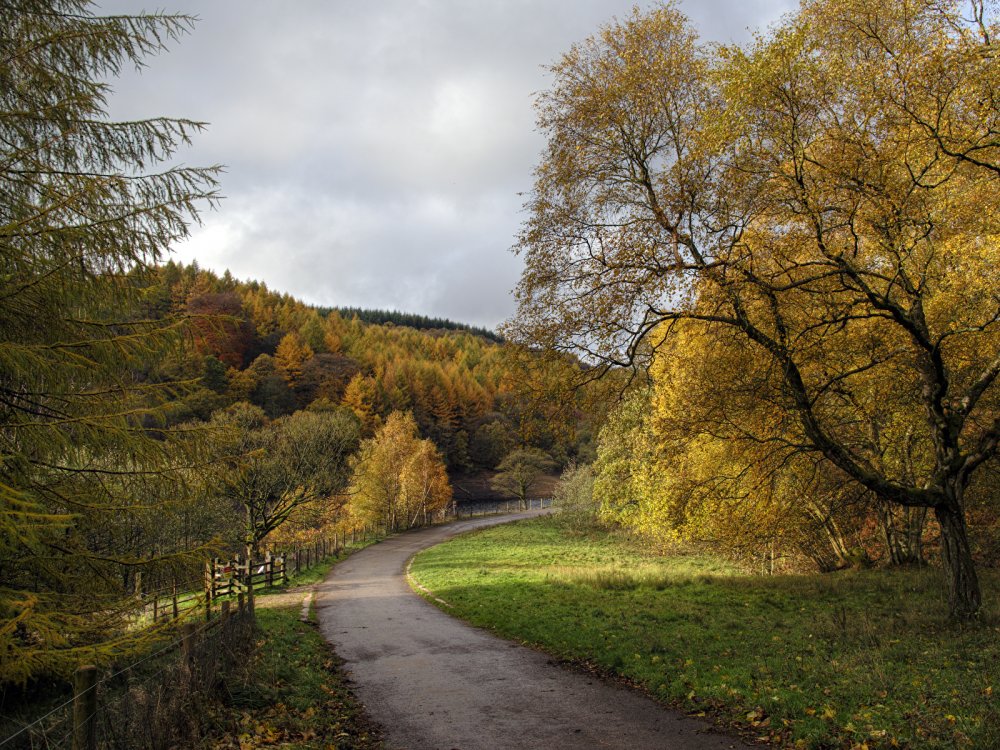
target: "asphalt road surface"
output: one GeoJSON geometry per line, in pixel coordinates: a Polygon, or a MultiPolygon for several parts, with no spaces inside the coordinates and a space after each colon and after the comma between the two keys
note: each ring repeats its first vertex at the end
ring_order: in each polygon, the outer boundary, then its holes
{"type": "Polygon", "coordinates": [[[344,660],[357,694],[374,720],[384,728],[390,750],[499,750],[537,748],[547,750],[601,748],[684,750],[719,750],[745,747],[739,740],[714,732],[706,723],[666,709],[635,691],[556,664],[543,654],[499,638],[454,619],[412,592],[405,578],[405,565],[414,553],[464,531],[537,514],[530,513],[470,520],[401,534],[358,552],[336,566],[317,590],[316,606],[321,631],[344,660]]]}

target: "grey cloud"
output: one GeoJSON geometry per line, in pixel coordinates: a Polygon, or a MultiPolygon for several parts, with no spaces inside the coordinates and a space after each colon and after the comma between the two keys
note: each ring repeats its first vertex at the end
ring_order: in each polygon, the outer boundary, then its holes
{"type": "MultiPolygon", "coordinates": [[[[181,157],[186,164],[226,163],[223,191],[228,199],[176,250],[179,258],[254,279],[317,304],[391,307],[493,327],[514,310],[509,292],[519,274],[520,262],[509,251],[521,220],[519,191],[530,189],[533,166],[544,144],[534,129],[533,94],[548,85],[544,67],[611,18],[629,14],[632,0],[401,0],[274,3],[261,0],[176,1],[170,9],[202,16],[194,31],[164,55],[151,59],[142,76],[127,75],[115,83],[113,116],[134,117],[165,114],[207,120],[211,125],[181,157]]],[[[788,0],[725,1],[681,4],[705,37],[721,41],[745,40],[747,28],[770,23],[792,7],[788,0]]],[[[135,12],[142,6],[125,0],[101,3],[109,12],[135,12]]]]}

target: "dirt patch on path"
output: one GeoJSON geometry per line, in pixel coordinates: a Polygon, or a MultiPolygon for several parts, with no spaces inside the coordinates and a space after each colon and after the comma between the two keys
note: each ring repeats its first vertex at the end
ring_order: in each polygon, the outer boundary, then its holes
{"type": "Polygon", "coordinates": [[[280,608],[301,606],[306,598],[312,596],[316,588],[316,584],[292,588],[280,593],[258,595],[255,599],[254,604],[255,608],[280,608]]]}

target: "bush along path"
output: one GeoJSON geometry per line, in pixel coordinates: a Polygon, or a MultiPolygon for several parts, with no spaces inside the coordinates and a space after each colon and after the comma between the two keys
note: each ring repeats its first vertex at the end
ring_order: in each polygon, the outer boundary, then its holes
{"type": "Polygon", "coordinates": [[[503,518],[479,519],[402,534],[355,554],[337,566],[317,590],[316,611],[321,630],[340,655],[357,694],[374,720],[385,728],[385,741],[388,748],[458,748],[462,750],[540,748],[652,748],[680,750],[720,750],[744,746],[737,739],[716,733],[706,723],[666,709],[632,689],[604,681],[585,671],[566,668],[539,652],[496,637],[451,618],[415,594],[407,583],[405,571],[408,560],[418,551],[460,533],[532,515],[520,514],[503,518]]]}

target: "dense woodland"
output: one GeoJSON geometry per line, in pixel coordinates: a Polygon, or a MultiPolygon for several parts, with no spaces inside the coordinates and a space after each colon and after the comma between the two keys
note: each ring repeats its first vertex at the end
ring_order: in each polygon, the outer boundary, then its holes
{"type": "Polygon", "coordinates": [[[221,275],[170,261],[156,270],[144,314],[161,321],[175,315],[187,319],[193,346],[165,363],[150,377],[191,381],[192,390],[171,404],[170,423],[210,419],[213,412],[242,400],[260,407],[272,419],[320,405],[348,407],[361,422],[363,435],[368,438],[392,411],[411,412],[421,435],[434,441],[452,472],[492,469],[513,447],[528,444],[547,450],[563,463],[575,457],[588,425],[570,424],[571,430],[556,430],[534,411],[536,400],[541,401],[544,383],[530,383],[530,361],[491,339],[453,323],[423,317],[380,313],[343,315],[335,310],[317,310],[257,282],[236,282],[228,273],[221,275]],[[442,322],[442,327],[418,329],[404,323],[412,318],[423,326],[442,322]],[[365,323],[363,319],[393,318],[385,323],[365,323]]]}

